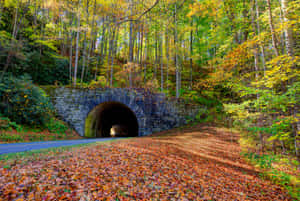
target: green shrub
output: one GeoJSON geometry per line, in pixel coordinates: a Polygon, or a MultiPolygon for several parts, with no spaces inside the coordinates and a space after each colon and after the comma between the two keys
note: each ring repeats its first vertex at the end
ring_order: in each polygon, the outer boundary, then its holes
{"type": "Polygon", "coordinates": [[[22,136],[18,135],[4,133],[0,133],[0,141],[9,142],[17,142],[22,141],[24,140],[22,136]]]}
{"type": "Polygon", "coordinates": [[[17,130],[18,132],[23,129],[22,128],[22,127],[15,122],[13,122],[7,117],[3,117],[0,113],[0,130],[11,130],[12,128],[17,130]]]}
{"type": "Polygon", "coordinates": [[[49,99],[46,95],[44,91],[38,87],[34,85],[28,76],[24,76],[17,78],[11,75],[7,75],[0,83],[0,113],[7,117],[18,124],[32,125],[36,125],[43,126],[49,121],[51,114],[52,107],[49,99]]]}
{"type": "Polygon", "coordinates": [[[0,130],[5,130],[9,128],[10,126],[10,122],[9,118],[5,117],[0,117],[0,130]]]}
{"type": "Polygon", "coordinates": [[[47,123],[47,125],[46,126],[49,131],[53,133],[55,133],[64,134],[68,129],[68,127],[62,123],[63,122],[57,120],[53,118],[47,123]]]}

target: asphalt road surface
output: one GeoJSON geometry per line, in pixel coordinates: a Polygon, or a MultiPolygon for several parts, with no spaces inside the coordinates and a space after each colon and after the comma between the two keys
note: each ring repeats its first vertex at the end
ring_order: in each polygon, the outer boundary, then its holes
{"type": "Polygon", "coordinates": [[[96,142],[106,141],[110,140],[121,139],[119,138],[98,138],[94,139],[90,139],[72,140],[52,141],[33,142],[25,143],[16,143],[4,144],[0,144],[0,154],[14,153],[18,152],[22,152],[26,151],[42,149],[55,147],[68,146],[96,142]]]}

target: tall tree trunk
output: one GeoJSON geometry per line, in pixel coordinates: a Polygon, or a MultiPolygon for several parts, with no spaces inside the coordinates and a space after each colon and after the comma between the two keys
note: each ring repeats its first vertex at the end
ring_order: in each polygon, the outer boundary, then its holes
{"type": "MultiPolygon", "coordinates": [[[[283,13],[284,26],[285,38],[285,43],[287,55],[293,58],[294,59],[293,39],[292,32],[289,26],[289,22],[287,10],[288,4],[288,0],[281,0],[281,5],[283,13]]],[[[295,154],[299,163],[298,168],[300,171],[300,142],[299,138],[300,128],[300,122],[298,117],[299,111],[299,106],[300,105],[296,104],[292,106],[290,110],[290,115],[296,120],[292,124],[294,138],[294,142],[295,154]]],[[[289,80],[289,84],[291,85],[295,82],[295,78],[291,78],[293,79],[289,80]]],[[[294,64],[291,68],[295,69],[298,67],[294,64]]],[[[295,97],[297,96],[296,91],[294,95],[295,97]]]]}
{"type": "Polygon", "coordinates": [[[98,65],[100,65],[100,58],[102,63],[103,59],[103,55],[104,43],[105,31],[105,27],[104,23],[105,19],[106,18],[102,17],[102,31],[101,42],[100,51],[100,55],[97,56],[97,60],[95,72],[94,77],[95,80],[97,80],[98,70],[98,65]]]}
{"type": "MultiPolygon", "coordinates": [[[[257,45],[254,45],[254,60],[255,74],[255,78],[257,82],[258,80],[258,78],[259,74],[258,76],[259,69],[258,64],[259,58],[258,53],[258,49],[257,45]]],[[[255,20],[255,13],[254,9],[255,5],[255,0],[253,0],[253,3],[251,9],[251,18],[253,33],[255,37],[257,35],[255,20]]]]}
{"type": "Polygon", "coordinates": [[[168,27],[166,27],[165,32],[165,45],[166,51],[165,49],[166,53],[166,88],[168,91],[168,87],[169,83],[168,85],[169,75],[169,68],[168,70],[169,66],[169,42],[168,31],[168,27]]]}
{"type": "Polygon", "coordinates": [[[293,45],[293,39],[292,35],[291,30],[288,26],[289,26],[289,20],[287,16],[288,15],[287,10],[288,4],[288,0],[281,0],[281,4],[283,17],[284,25],[285,39],[285,43],[287,55],[291,56],[292,57],[294,56],[293,45]]]}
{"type": "MultiPolygon", "coordinates": [[[[94,32],[95,24],[95,18],[97,3],[96,5],[96,0],[94,2],[94,8],[93,12],[92,25],[90,33],[90,37],[91,37],[88,50],[87,52],[87,56],[86,71],[86,75],[90,74],[89,73],[89,68],[91,52],[93,52],[92,50],[94,47],[94,41],[95,41],[97,37],[97,33],[94,32]]],[[[84,77],[83,78],[84,80],[84,77]]]]}
{"type": "MultiPolygon", "coordinates": [[[[129,62],[132,63],[133,61],[133,23],[134,22],[130,21],[129,39],[129,62]]],[[[131,89],[132,85],[132,73],[130,69],[129,76],[129,86],[131,89]]],[[[130,15],[133,15],[133,0],[131,0],[130,11],[130,15]]]]}
{"type": "Polygon", "coordinates": [[[176,53],[178,47],[177,42],[178,38],[177,40],[177,5],[175,2],[174,17],[174,25],[175,23],[174,30],[174,36],[175,56],[174,55],[175,59],[176,76],[176,98],[179,98],[180,96],[180,74],[179,70],[180,71],[178,63],[178,56],[177,51],[176,53]]]}
{"type": "MultiPolygon", "coordinates": [[[[279,39],[280,48],[280,52],[281,54],[285,54],[285,32],[282,32],[280,35],[280,41],[279,39]]],[[[281,4],[281,0],[278,0],[280,4],[279,11],[279,15],[280,21],[283,25],[284,21],[283,16],[283,12],[281,4]]]]}
{"type": "MultiPolygon", "coordinates": [[[[89,48],[88,56],[92,55],[90,54],[94,52],[95,48],[95,42],[97,38],[97,34],[98,35],[96,31],[95,33],[95,23],[96,19],[95,21],[97,6],[97,2],[98,1],[94,0],[94,4],[93,15],[92,22],[91,33],[90,31],[91,35],[91,42],[89,48]]],[[[89,62],[88,63],[89,65],[89,62]]]]}
{"type": "MultiPolygon", "coordinates": [[[[261,31],[260,30],[260,25],[259,21],[260,13],[259,9],[258,0],[255,0],[256,14],[256,20],[257,18],[256,22],[257,30],[258,35],[260,35],[261,31]]],[[[264,46],[262,45],[258,45],[260,46],[261,54],[261,59],[264,72],[264,78],[266,75],[265,59],[265,53],[264,46]]]]}
{"type": "Polygon", "coordinates": [[[141,28],[141,32],[140,47],[140,54],[139,63],[141,64],[142,63],[143,53],[143,49],[144,35],[144,24],[142,24],[141,28]]]}
{"type": "Polygon", "coordinates": [[[279,56],[278,46],[278,42],[276,36],[273,23],[273,19],[271,7],[270,0],[266,0],[267,2],[267,6],[269,17],[269,25],[271,33],[272,39],[272,43],[276,56],[279,56]]]}
{"type": "Polygon", "coordinates": [[[83,83],[83,79],[85,70],[86,60],[86,56],[87,52],[86,51],[87,44],[86,29],[84,32],[83,50],[83,52],[82,59],[83,57],[82,65],[81,74],[81,78],[80,82],[81,84],[83,83]]]}
{"type": "MultiPolygon", "coordinates": [[[[107,56],[106,69],[106,85],[109,86],[110,80],[110,68],[109,61],[111,57],[111,43],[112,29],[110,26],[108,29],[108,33],[106,45],[108,44],[108,52],[107,56]]],[[[105,49],[107,49],[106,47],[105,49]]]]}
{"type": "Polygon", "coordinates": [[[4,0],[1,0],[0,3],[0,23],[1,21],[3,10],[4,4],[4,0]]]}
{"type": "Polygon", "coordinates": [[[81,17],[80,19],[80,14],[79,9],[80,11],[81,0],[79,0],[78,5],[78,10],[77,15],[78,13],[77,28],[76,44],[76,51],[75,60],[74,75],[74,81],[73,85],[76,86],[77,78],[78,61],[79,55],[79,45],[80,29],[80,23],[81,17]]]}
{"type": "MultiPolygon", "coordinates": [[[[191,29],[190,34],[190,89],[192,89],[193,83],[193,58],[192,60],[193,54],[193,29],[191,29]]],[[[193,18],[191,21],[191,28],[193,28],[193,18]]]]}
{"type": "Polygon", "coordinates": [[[157,67],[159,64],[158,53],[159,55],[158,51],[159,47],[158,49],[158,34],[156,29],[155,33],[156,31],[155,36],[155,59],[154,74],[154,80],[158,79],[157,78],[157,67]]]}
{"type": "Polygon", "coordinates": [[[141,23],[139,23],[139,27],[137,29],[137,33],[136,46],[137,50],[136,59],[135,58],[137,64],[138,62],[139,64],[140,52],[140,42],[141,36],[140,29],[141,23]]]}
{"type": "MultiPolygon", "coordinates": [[[[71,28],[70,33],[70,42],[69,57],[69,75],[70,83],[72,83],[72,74],[73,58],[73,32],[71,28]]],[[[72,26],[74,17],[74,15],[73,13],[71,19],[70,23],[70,27],[72,26]]]]}
{"type": "Polygon", "coordinates": [[[70,48],[69,52],[70,50],[69,55],[69,76],[71,82],[72,80],[72,74],[73,58],[73,51],[72,53],[73,49],[73,33],[71,30],[70,35],[71,35],[70,38],[70,48]]]}
{"type": "Polygon", "coordinates": [[[114,27],[113,30],[113,32],[110,44],[110,51],[109,51],[111,55],[111,62],[110,77],[110,85],[112,88],[113,84],[113,72],[114,56],[115,56],[114,53],[115,42],[114,40],[116,31],[116,27],[114,27]]]}
{"type": "Polygon", "coordinates": [[[104,51],[105,37],[106,28],[105,25],[105,19],[103,16],[102,21],[102,33],[101,42],[100,55],[102,63],[103,63],[104,51]]]}
{"type": "MultiPolygon", "coordinates": [[[[81,74],[81,79],[80,81],[82,85],[83,81],[85,70],[87,55],[87,29],[88,31],[87,27],[84,31],[83,53],[82,69],[81,74]]],[[[88,19],[89,13],[88,7],[89,5],[89,0],[87,0],[86,3],[86,10],[85,15],[86,25],[87,23],[86,27],[89,23],[88,19]]]]}
{"type": "MultiPolygon", "coordinates": [[[[255,76],[255,81],[258,82],[259,78],[259,70],[258,61],[259,63],[258,46],[256,45],[254,45],[254,58],[255,76]]],[[[251,9],[251,18],[252,26],[254,35],[255,37],[257,32],[256,29],[255,16],[256,14],[254,10],[256,0],[253,0],[253,3],[251,9]]],[[[258,131],[259,133],[260,142],[261,146],[261,150],[263,153],[264,148],[263,135],[260,131],[258,131]]],[[[259,99],[259,95],[257,92],[256,96],[257,102],[259,99]]],[[[259,107],[257,111],[258,113],[260,112],[260,108],[259,107]]],[[[256,20],[258,20],[257,18],[256,20]]]]}
{"type": "Polygon", "coordinates": [[[11,59],[12,55],[11,51],[13,50],[13,46],[14,46],[17,34],[17,30],[18,30],[17,26],[19,7],[18,9],[19,5],[19,0],[17,0],[16,5],[14,19],[14,23],[12,35],[9,51],[7,56],[6,63],[3,70],[2,74],[0,78],[0,82],[1,82],[6,72],[7,71],[10,64],[11,59]]]}
{"type": "Polygon", "coordinates": [[[111,32],[110,34],[110,28],[108,27],[109,28],[105,28],[107,29],[107,33],[105,35],[104,40],[105,38],[104,42],[103,57],[103,62],[102,62],[104,65],[105,58],[107,54],[107,48],[109,41],[110,36],[111,32]]]}
{"type": "Polygon", "coordinates": [[[116,31],[116,35],[114,41],[114,54],[117,59],[118,50],[118,46],[119,32],[119,26],[118,26],[116,31]]]}
{"type": "Polygon", "coordinates": [[[161,91],[165,90],[164,89],[164,82],[163,67],[163,34],[161,34],[160,45],[160,57],[161,73],[161,91]]]}
{"type": "Polygon", "coordinates": [[[147,82],[146,78],[147,70],[147,53],[148,53],[147,49],[149,41],[147,36],[147,38],[145,44],[144,50],[145,48],[144,53],[144,85],[146,85],[146,80],[147,82]]]}
{"type": "Polygon", "coordinates": [[[148,21],[146,17],[145,24],[145,36],[146,34],[145,39],[144,54],[144,85],[146,85],[146,80],[147,82],[146,78],[147,70],[147,57],[148,51],[147,51],[149,44],[149,32],[148,28],[146,31],[146,25],[147,27],[148,25],[148,21]]]}

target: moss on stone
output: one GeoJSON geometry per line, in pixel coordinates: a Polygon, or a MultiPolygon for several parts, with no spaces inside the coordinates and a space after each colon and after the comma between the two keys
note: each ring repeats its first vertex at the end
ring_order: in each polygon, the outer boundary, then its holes
{"type": "Polygon", "coordinates": [[[96,137],[96,134],[94,126],[96,118],[95,119],[95,115],[93,111],[87,116],[87,117],[85,121],[85,131],[84,136],[86,137],[93,138],[91,137],[96,137]]]}

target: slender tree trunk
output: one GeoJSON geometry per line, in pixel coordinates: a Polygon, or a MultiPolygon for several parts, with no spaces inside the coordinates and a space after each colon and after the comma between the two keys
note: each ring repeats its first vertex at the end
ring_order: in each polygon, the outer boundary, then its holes
{"type": "Polygon", "coordinates": [[[104,51],[105,37],[106,28],[105,25],[105,19],[103,16],[102,21],[102,31],[101,44],[101,48],[100,55],[102,63],[103,63],[104,51]]]}
{"type": "Polygon", "coordinates": [[[95,72],[94,77],[95,80],[97,80],[98,70],[98,65],[100,65],[100,58],[102,63],[103,59],[103,55],[104,41],[105,29],[104,22],[105,20],[103,16],[102,18],[102,31],[101,42],[100,51],[100,55],[97,56],[97,60],[95,72]]]}
{"type": "Polygon", "coordinates": [[[104,65],[104,60],[107,54],[107,48],[109,41],[110,36],[111,32],[110,34],[110,29],[108,26],[107,31],[107,33],[105,35],[104,40],[105,38],[104,42],[103,57],[103,63],[104,65]]]}
{"type": "MultiPolygon", "coordinates": [[[[147,50],[149,43],[149,30],[147,30],[145,34],[146,35],[145,38],[146,36],[145,40],[144,55],[144,85],[146,85],[146,81],[148,80],[146,80],[147,70],[147,56],[148,52],[147,50]]],[[[149,25],[148,24],[147,17],[145,21],[145,26],[149,25]]]]}
{"type": "Polygon", "coordinates": [[[137,64],[138,62],[139,64],[140,52],[140,40],[141,36],[140,29],[141,23],[139,23],[139,27],[137,29],[137,33],[136,46],[137,50],[136,59],[135,58],[137,64]]]}
{"type": "MultiPolygon", "coordinates": [[[[254,60],[255,74],[255,78],[257,82],[258,80],[258,75],[259,77],[258,73],[259,71],[258,62],[259,60],[258,49],[257,45],[254,45],[254,60]]],[[[255,4],[254,0],[253,3],[253,4],[251,8],[251,19],[252,25],[254,36],[256,36],[257,30],[256,32],[255,16],[254,8],[255,4]]]]}
{"type": "Polygon", "coordinates": [[[114,54],[117,59],[118,50],[118,46],[119,32],[119,26],[118,26],[116,31],[116,35],[114,41],[114,54]]]}
{"type": "Polygon", "coordinates": [[[17,3],[15,11],[14,24],[13,29],[12,36],[15,40],[16,36],[17,24],[18,16],[18,12],[19,8],[18,10],[19,4],[19,0],[17,2],[17,3]]]}
{"type": "MultiPolygon", "coordinates": [[[[191,29],[190,34],[190,89],[192,89],[193,83],[193,58],[192,60],[193,54],[193,29],[191,29]]],[[[191,21],[191,28],[193,28],[193,18],[191,21]]]]}
{"type": "MultiPolygon", "coordinates": [[[[254,45],[254,58],[255,76],[255,81],[258,82],[259,78],[259,68],[258,61],[259,63],[258,46],[256,45],[254,45]]],[[[256,36],[257,30],[256,32],[255,15],[256,15],[254,10],[255,4],[255,0],[254,0],[251,9],[251,19],[252,25],[254,36],[256,36]]],[[[264,148],[263,135],[259,130],[259,135],[261,147],[261,151],[263,152],[264,148]]],[[[257,101],[259,101],[259,95],[257,92],[256,97],[257,101]]],[[[260,108],[259,107],[257,111],[258,113],[260,112],[260,108]]]]}
{"type": "Polygon", "coordinates": [[[160,57],[161,73],[161,91],[165,90],[164,89],[164,82],[163,67],[163,34],[161,34],[160,45],[160,57]]]}
{"type": "Polygon", "coordinates": [[[157,78],[157,67],[159,64],[158,53],[159,55],[158,51],[159,47],[158,49],[158,34],[156,30],[155,39],[155,59],[154,74],[154,80],[158,79],[157,78]]]}
{"type": "Polygon", "coordinates": [[[293,45],[293,39],[292,35],[291,30],[288,26],[289,26],[289,19],[287,18],[287,14],[288,0],[281,0],[281,4],[283,16],[284,25],[285,39],[285,43],[287,55],[291,56],[292,57],[294,56],[293,45]]]}
{"type": "Polygon", "coordinates": [[[106,66],[106,82],[107,86],[109,86],[110,80],[110,68],[109,61],[111,57],[111,43],[112,29],[110,26],[108,29],[108,35],[107,39],[108,49],[107,59],[106,66]]]}
{"type": "MultiPolygon", "coordinates": [[[[72,82],[72,74],[73,58],[73,32],[74,31],[70,30],[70,42],[69,57],[69,77],[71,84],[72,82]]],[[[72,16],[70,23],[70,26],[72,26],[74,17],[73,13],[72,16]]]]}
{"type": "Polygon", "coordinates": [[[139,63],[141,64],[142,63],[143,53],[143,49],[144,35],[144,24],[142,24],[141,31],[140,47],[140,56],[139,63]]]}
{"type": "Polygon", "coordinates": [[[75,60],[74,75],[74,81],[73,85],[76,86],[77,78],[78,61],[79,55],[79,45],[80,29],[80,12],[79,12],[81,4],[81,0],[79,0],[78,5],[78,10],[77,15],[78,13],[77,28],[76,44],[76,51],[75,60]]]}
{"type": "MultiPolygon", "coordinates": [[[[90,36],[91,37],[88,50],[87,55],[86,71],[86,75],[90,74],[89,73],[89,68],[91,52],[95,52],[94,51],[94,50],[92,51],[92,50],[94,47],[94,41],[95,41],[97,37],[97,33],[94,32],[95,24],[95,18],[97,3],[96,5],[96,0],[94,2],[94,8],[93,12],[92,25],[91,29],[90,36]]],[[[98,64],[97,62],[96,66],[98,64]]],[[[83,78],[84,80],[84,77],[83,78]]]]}
{"type": "Polygon", "coordinates": [[[280,140],[282,150],[282,154],[285,155],[286,154],[286,150],[283,140],[280,140]]]}
{"type": "MultiPolygon", "coordinates": [[[[97,1],[95,0],[94,3],[93,15],[92,22],[91,33],[90,31],[91,35],[91,39],[92,37],[91,42],[89,48],[88,56],[90,56],[92,52],[93,53],[95,49],[95,42],[97,38],[97,32],[95,32],[95,21],[97,6],[97,1]]],[[[89,61],[88,64],[89,66],[89,61]]]]}
{"type": "MultiPolygon", "coordinates": [[[[285,37],[285,32],[282,32],[280,35],[280,42],[279,40],[280,48],[280,52],[281,54],[285,54],[285,39],[284,41],[285,37]]],[[[279,15],[280,21],[283,25],[284,21],[283,16],[283,12],[281,4],[281,0],[278,0],[280,4],[279,11],[279,15]]]]}
{"type": "Polygon", "coordinates": [[[269,17],[269,25],[271,33],[272,39],[272,43],[276,56],[279,56],[278,46],[278,42],[276,36],[273,23],[273,19],[271,7],[270,0],[266,0],[267,2],[267,6],[269,17]]]}
{"type": "MultiPolygon", "coordinates": [[[[87,55],[87,29],[85,29],[84,32],[83,53],[82,69],[81,74],[81,79],[80,81],[82,85],[83,81],[85,70],[87,55]]],[[[86,25],[87,23],[86,27],[89,23],[88,19],[89,13],[88,7],[89,5],[89,0],[87,0],[86,3],[86,10],[85,15],[86,25]]]]}
{"type": "Polygon", "coordinates": [[[114,48],[115,44],[114,40],[116,31],[116,27],[114,27],[113,30],[112,38],[110,43],[110,47],[111,61],[110,77],[110,87],[114,86],[113,85],[113,72],[114,56],[115,56],[114,53],[114,48]]]}
{"type": "Polygon", "coordinates": [[[169,75],[169,68],[168,70],[169,66],[169,44],[168,31],[168,27],[166,27],[165,34],[165,45],[166,51],[165,49],[166,53],[166,88],[168,91],[169,83],[168,85],[169,75]]]}
{"type": "Polygon", "coordinates": [[[175,52],[174,50],[175,54],[175,60],[176,76],[176,98],[179,98],[180,96],[180,74],[179,70],[180,71],[178,63],[178,56],[177,51],[176,53],[178,47],[177,46],[177,39],[178,41],[177,36],[177,5],[175,2],[174,17],[174,25],[175,23],[174,30],[174,40],[175,52]]]}
{"type": "Polygon", "coordinates": [[[144,49],[145,49],[144,52],[144,85],[146,85],[146,80],[147,82],[146,78],[147,70],[147,52],[148,42],[149,42],[147,37],[146,41],[144,49]]]}
{"type": "Polygon", "coordinates": [[[0,23],[1,21],[3,10],[4,4],[4,0],[0,0],[0,23]]]}
{"type": "MultiPolygon", "coordinates": [[[[283,13],[284,26],[285,36],[285,43],[287,55],[293,58],[294,59],[293,39],[292,32],[290,28],[289,27],[289,22],[287,10],[288,4],[288,0],[281,0],[281,5],[283,13]]],[[[299,135],[300,131],[300,122],[298,117],[299,111],[299,106],[300,105],[296,104],[295,105],[291,107],[290,111],[291,117],[292,115],[295,120],[292,124],[294,138],[294,142],[295,154],[299,163],[298,168],[300,171],[300,139],[299,135]]],[[[295,82],[295,78],[291,78],[293,79],[289,80],[289,84],[291,85],[295,82]]],[[[294,63],[292,67],[294,69],[298,68],[297,67],[294,63]]],[[[297,96],[296,91],[294,95],[295,97],[297,96]]]]}
{"type": "Polygon", "coordinates": [[[0,82],[1,82],[6,72],[7,71],[10,64],[11,59],[12,55],[12,53],[11,52],[15,43],[16,38],[17,34],[17,29],[18,31],[17,25],[18,17],[19,7],[18,9],[19,5],[19,0],[17,0],[16,4],[14,20],[14,24],[13,29],[11,41],[9,51],[7,56],[6,63],[3,70],[2,74],[0,78],[0,82]]]}
{"type": "MultiPolygon", "coordinates": [[[[255,0],[256,13],[256,17],[257,21],[256,19],[257,31],[257,32],[259,36],[261,32],[260,29],[260,24],[258,18],[259,20],[260,13],[259,9],[258,0],[255,0]]],[[[265,53],[264,46],[262,45],[260,45],[261,55],[262,64],[264,72],[264,78],[266,75],[265,59],[265,53]]]]}
{"type": "MultiPolygon", "coordinates": [[[[129,62],[132,63],[133,61],[133,23],[134,22],[130,21],[129,39],[129,62]]],[[[131,89],[132,85],[132,73],[130,69],[129,76],[129,86],[131,89]]],[[[130,15],[133,15],[133,0],[131,0],[130,11],[130,15]]]]}
{"type": "Polygon", "coordinates": [[[81,74],[81,78],[80,82],[81,84],[83,83],[83,79],[85,70],[86,60],[86,56],[87,52],[86,51],[87,44],[86,29],[84,32],[83,50],[83,52],[82,59],[83,57],[82,65],[81,74]]]}

